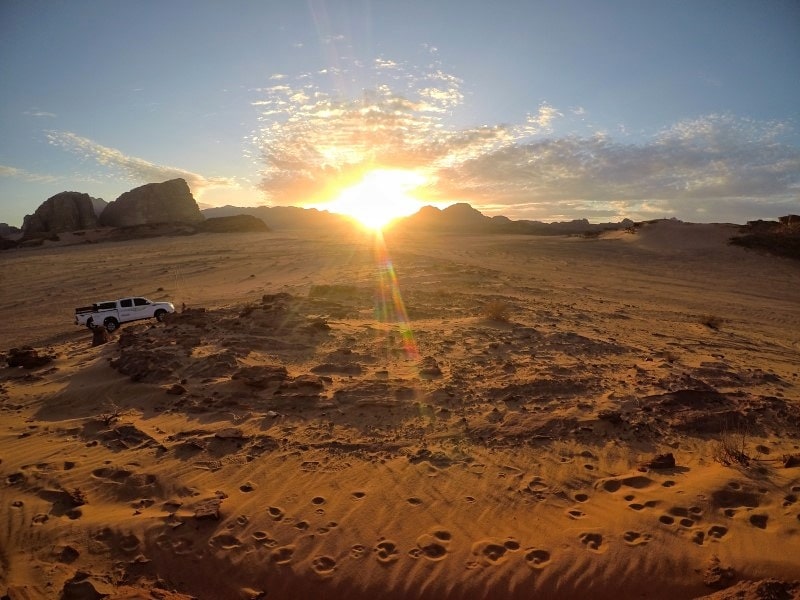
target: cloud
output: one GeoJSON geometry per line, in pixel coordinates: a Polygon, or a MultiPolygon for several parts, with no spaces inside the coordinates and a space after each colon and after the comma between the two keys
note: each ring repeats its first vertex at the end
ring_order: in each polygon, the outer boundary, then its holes
{"type": "Polygon", "coordinates": [[[51,112],[43,111],[35,107],[27,111],[24,111],[23,114],[27,116],[31,116],[39,118],[57,118],[57,115],[51,112]]]}
{"type": "Polygon", "coordinates": [[[17,179],[27,182],[40,183],[49,183],[58,180],[54,176],[32,173],[23,169],[2,165],[0,165],[0,177],[5,177],[17,179]]]}
{"type": "Polygon", "coordinates": [[[193,192],[199,198],[206,189],[216,187],[227,187],[238,188],[238,184],[234,179],[222,177],[208,177],[175,167],[161,165],[139,158],[126,155],[119,150],[102,145],[89,139],[68,131],[47,131],[47,137],[50,144],[67,150],[84,158],[93,160],[102,166],[117,171],[130,180],[141,183],[160,182],[176,178],[184,178],[193,192]]]}
{"type": "Polygon", "coordinates": [[[535,198],[559,202],[575,202],[616,207],[620,213],[629,210],[640,212],[648,206],[667,214],[683,213],[724,215],[727,209],[745,202],[763,209],[768,204],[783,208],[800,197],[800,149],[779,143],[778,138],[786,126],[780,123],[766,123],[724,115],[711,115],[676,123],[645,143],[635,145],[619,143],[607,136],[551,138],[513,145],[481,156],[457,166],[442,176],[452,190],[475,197],[492,197],[497,204],[512,205],[535,198]]]}
{"type": "Polygon", "coordinates": [[[464,104],[463,82],[431,59],[425,69],[384,59],[366,67],[345,64],[293,79],[283,78],[278,86],[263,88],[253,105],[260,111],[260,127],[252,135],[262,167],[262,189],[275,203],[314,203],[326,200],[373,168],[404,168],[424,170],[433,182],[424,192],[427,199],[439,201],[467,201],[480,208],[541,219],[614,215],[636,217],[693,215],[708,220],[725,220],[728,215],[777,216],[800,197],[800,148],[779,141],[790,132],[787,123],[758,121],[729,114],[711,114],[680,121],[633,145],[594,130],[583,105],[561,109],[543,101],[523,122],[458,128],[451,125],[452,117],[464,104]],[[370,81],[372,85],[353,93],[342,82],[370,81]],[[579,127],[565,133],[565,126],[579,127]]]}

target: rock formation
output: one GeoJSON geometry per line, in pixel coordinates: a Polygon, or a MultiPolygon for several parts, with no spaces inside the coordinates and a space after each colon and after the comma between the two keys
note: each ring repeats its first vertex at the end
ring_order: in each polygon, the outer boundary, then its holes
{"type": "Polygon", "coordinates": [[[20,233],[20,229],[16,227],[8,225],[7,223],[0,223],[0,237],[4,238],[8,238],[16,235],[20,233]]]}
{"type": "Polygon", "coordinates": [[[208,218],[198,226],[198,231],[202,232],[221,233],[254,232],[262,232],[270,230],[268,226],[260,219],[251,215],[240,214],[232,216],[208,218]]]}
{"type": "Polygon", "coordinates": [[[101,214],[100,221],[102,225],[114,227],[125,227],[146,224],[178,222],[188,223],[199,222],[204,219],[185,179],[178,178],[161,183],[146,184],[123,194],[113,202],[109,203],[101,214]]]}
{"type": "Polygon", "coordinates": [[[22,230],[25,237],[35,236],[39,234],[46,234],[87,229],[97,227],[98,223],[92,198],[87,194],[77,192],[65,191],[49,198],[41,205],[37,209],[33,215],[27,215],[24,220],[22,230]]]}

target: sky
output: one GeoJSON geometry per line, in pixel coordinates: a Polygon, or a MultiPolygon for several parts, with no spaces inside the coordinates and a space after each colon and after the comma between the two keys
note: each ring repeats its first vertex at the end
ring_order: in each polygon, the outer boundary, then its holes
{"type": "Polygon", "coordinates": [[[800,3],[796,0],[548,0],[403,0],[212,1],[202,0],[0,0],[0,221],[17,226],[46,199],[62,191],[78,191],[110,201],[136,186],[183,176],[201,207],[275,205],[326,206],[377,171],[394,174],[372,189],[369,203],[395,203],[402,194],[382,193],[387,183],[403,181],[414,200],[439,206],[466,201],[486,214],[547,221],[586,218],[593,222],[674,217],[690,222],[739,222],[800,212],[800,3]]]}

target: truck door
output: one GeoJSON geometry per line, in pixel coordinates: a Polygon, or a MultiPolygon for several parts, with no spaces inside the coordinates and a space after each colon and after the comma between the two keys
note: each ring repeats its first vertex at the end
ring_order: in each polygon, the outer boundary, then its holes
{"type": "Polygon", "coordinates": [[[119,309],[119,314],[120,322],[124,322],[129,321],[135,319],[133,312],[134,309],[133,304],[133,299],[129,298],[126,298],[119,301],[120,308],[119,309]]]}
{"type": "Polygon", "coordinates": [[[149,307],[150,303],[146,298],[136,297],[133,300],[133,313],[134,311],[133,319],[141,319],[148,318],[152,316],[149,311],[149,307]]]}

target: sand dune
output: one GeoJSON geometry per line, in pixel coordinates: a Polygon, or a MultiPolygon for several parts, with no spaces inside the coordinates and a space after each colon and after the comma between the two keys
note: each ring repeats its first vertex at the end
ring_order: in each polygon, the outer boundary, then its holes
{"type": "Polygon", "coordinates": [[[800,597],[800,468],[800,264],[727,246],[728,226],[659,223],[600,239],[388,234],[384,250],[370,238],[277,233],[156,239],[35,249],[2,254],[1,349],[31,345],[54,360],[36,369],[0,369],[0,512],[0,592],[11,598],[391,598],[577,598],[800,597]],[[70,324],[74,306],[128,294],[170,299],[186,309],[164,323],[128,324],[107,344],[92,348],[90,334],[70,324]]]}

